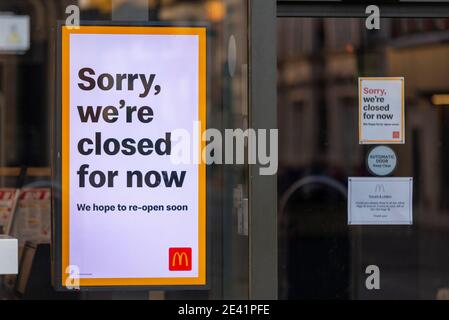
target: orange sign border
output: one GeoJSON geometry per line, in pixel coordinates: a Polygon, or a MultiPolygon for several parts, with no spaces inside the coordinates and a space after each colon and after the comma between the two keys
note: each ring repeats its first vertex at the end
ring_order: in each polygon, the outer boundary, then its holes
{"type": "Polygon", "coordinates": [[[358,87],[359,97],[359,105],[358,109],[359,113],[358,118],[359,116],[359,144],[405,144],[405,83],[405,79],[402,77],[359,77],[358,79],[359,89],[358,87]],[[362,109],[362,81],[366,80],[392,81],[401,81],[402,85],[401,102],[401,109],[402,107],[401,116],[401,135],[402,139],[380,140],[364,140],[362,134],[362,121],[361,117],[362,109]]]}
{"type": "MultiPolygon", "coordinates": [[[[201,125],[199,159],[202,159],[202,151],[205,147],[205,142],[201,137],[206,128],[206,118],[207,98],[206,94],[207,72],[207,31],[205,27],[163,27],[141,26],[81,26],[77,28],[70,28],[62,25],[62,156],[62,264],[61,282],[62,287],[66,287],[69,279],[66,270],[69,265],[70,249],[69,239],[70,225],[69,199],[70,181],[69,171],[70,151],[70,120],[69,116],[70,100],[70,34],[124,34],[135,35],[139,34],[152,35],[196,35],[199,39],[199,118],[201,125]]],[[[198,277],[148,278],[79,278],[79,287],[112,286],[181,286],[206,285],[206,169],[204,161],[200,161],[198,172],[199,185],[198,196],[198,234],[198,277]]]]}

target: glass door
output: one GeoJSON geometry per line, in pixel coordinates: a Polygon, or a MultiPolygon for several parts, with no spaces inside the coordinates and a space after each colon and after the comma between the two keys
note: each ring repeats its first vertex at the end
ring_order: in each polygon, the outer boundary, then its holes
{"type": "MultiPolygon", "coordinates": [[[[278,194],[279,246],[279,296],[283,299],[439,299],[449,288],[449,204],[448,200],[449,114],[449,18],[415,18],[411,9],[406,17],[387,17],[380,19],[380,30],[367,30],[364,18],[332,17],[278,17],[278,103],[279,151],[278,194]],[[367,167],[366,158],[373,145],[359,145],[358,105],[359,101],[358,77],[403,77],[405,85],[405,144],[388,145],[397,156],[397,166],[391,177],[413,177],[413,225],[347,225],[348,177],[373,177],[367,167]],[[378,267],[379,288],[370,288],[366,281],[371,274],[369,266],[378,267]]],[[[359,16],[365,16],[364,8],[360,8],[359,16]]],[[[330,10],[323,7],[323,11],[333,15],[330,10]]]]}

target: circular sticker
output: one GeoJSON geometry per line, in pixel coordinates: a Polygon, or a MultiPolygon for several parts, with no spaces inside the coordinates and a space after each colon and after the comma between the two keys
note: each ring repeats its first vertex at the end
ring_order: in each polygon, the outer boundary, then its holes
{"type": "Polygon", "coordinates": [[[390,148],[386,146],[377,146],[372,149],[368,154],[367,161],[367,165],[370,172],[375,175],[380,176],[386,176],[392,173],[396,167],[397,163],[397,158],[395,152],[390,148]]]}

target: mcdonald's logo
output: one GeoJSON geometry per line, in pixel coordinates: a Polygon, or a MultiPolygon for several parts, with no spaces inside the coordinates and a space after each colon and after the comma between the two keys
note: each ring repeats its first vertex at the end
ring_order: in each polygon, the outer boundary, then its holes
{"type": "Polygon", "coordinates": [[[385,188],[383,184],[377,184],[375,188],[375,192],[378,193],[385,193],[385,188]]]}
{"type": "Polygon", "coordinates": [[[188,271],[192,270],[192,263],[191,259],[192,253],[192,248],[169,248],[169,270],[172,271],[188,271]]]}

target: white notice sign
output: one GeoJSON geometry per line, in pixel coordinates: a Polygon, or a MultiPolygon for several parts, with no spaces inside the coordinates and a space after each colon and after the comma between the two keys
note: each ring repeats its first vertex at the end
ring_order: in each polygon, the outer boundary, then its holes
{"type": "Polygon", "coordinates": [[[359,144],[405,144],[405,125],[404,102],[404,78],[400,77],[393,77],[389,78],[359,78],[359,144]]]}
{"type": "Polygon", "coordinates": [[[413,220],[412,211],[413,213],[413,178],[409,177],[403,178],[380,178],[358,177],[350,177],[348,180],[348,225],[379,225],[383,224],[396,225],[411,225],[413,220]]]}
{"type": "Polygon", "coordinates": [[[30,45],[30,18],[27,16],[3,15],[2,17],[0,14],[0,53],[12,53],[23,52],[29,49],[30,45]]]}

